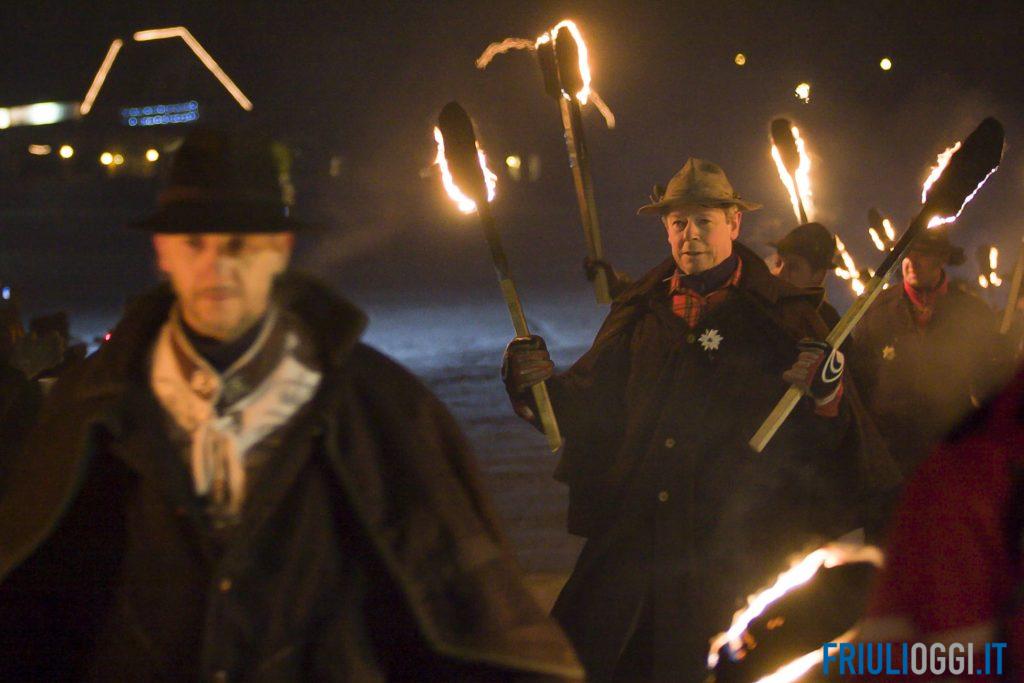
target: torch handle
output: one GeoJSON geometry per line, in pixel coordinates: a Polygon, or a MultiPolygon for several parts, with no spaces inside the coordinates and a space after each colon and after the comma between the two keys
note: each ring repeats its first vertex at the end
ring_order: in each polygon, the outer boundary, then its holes
{"type": "MultiPolygon", "coordinates": [[[[902,257],[918,234],[925,228],[927,211],[922,210],[914,220],[894,247],[886,256],[879,268],[866,285],[863,293],[854,302],[833,328],[826,338],[826,342],[834,348],[839,347],[846,339],[874,301],[880,295],[886,282],[901,261],[902,257]]],[[[761,453],[797,405],[802,395],[801,390],[791,385],[784,395],[750,440],[749,445],[756,452],[761,453]]]]}
{"type": "Polygon", "coordinates": [[[1020,295],[1022,283],[1022,279],[1024,279],[1024,240],[1022,240],[1021,247],[1014,269],[1008,298],[1006,306],[1004,310],[999,333],[1005,335],[1009,332],[1016,309],[1017,301],[1020,295]]]}
{"type": "MultiPolygon", "coordinates": [[[[478,212],[492,256],[500,287],[510,315],[515,332],[517,337],[530,337],[530,332],[524,311],[509,270],[507,259],[499,236],[486,201],[477,201],[478,212]]],[[[546,435],[549,447],[554,452],[562,446],[562,438],[546,386],[543,382],[531,387],[542,430],[546,435]]]]}
{"type": "MultiPolygon", "coordinates": [[[[581,110],[577,101],[559,97],[559,101],[568,155],[578,201],[588,255],[593,260],[603,259],[603,251],[600,233],[588,152],[582,122],[581,110]]],[[[594,282],[594,289],[597,302],[603,304],[610,303],[611,299],[607,274],[604,268],[598,268],[594,282]]]]}

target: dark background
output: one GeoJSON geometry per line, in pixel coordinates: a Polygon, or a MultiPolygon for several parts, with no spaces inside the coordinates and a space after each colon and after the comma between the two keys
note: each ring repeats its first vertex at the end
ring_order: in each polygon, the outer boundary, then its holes
{"type": "MultiPolygon", "coordinates": [[[[618,117],[618,127],[608,131],[592,106],[584,111],[606,252],[615,265],[636,276],[664,255],[663,232],[655,221],[634,216],[655,182],[663,183],[692,155],[720,162],[741,194],[765,204],[764,210],[745,216],[742,239],[758,250],[796,224],[769,154],[768,125],[773,116],[787,115],[800,126],[813,157],[812,179],[819,219],[839,232],[862,267],[881,260],[867,237],[866,210],[874,205],[904,226],[919,205],[921,183],[938,152],[967,134],[987,114],[1005,123],[1008,145],[1003,167],[956,224],[955,239],[970,249],[991,241],[1002,247],[1004,276],[1012,268],[1020,233],[1023,52],[1018,43],[1024,10],[1015,2],[694,2],[54,3],[5,3],[0,30],[0,106],[82,98],[113,37],[148,28],[185,24],[255,104],[250,119],[298,148],[301,208],[329,218],[329,231],[303,240],[298,259],[363,303],[396,300],[435,305],[470,299],[499,301],[480,231],[444,198],[431,165],[435,152],[431,131],[438,110],[455,98],[473,115],[499,181],[495,211],[528,305],[533,301],[558,298],[593,307],[579,266],[584,250],[556,104],[543,94],[533,54],[515,51],[497,57],[485,72],[475,69],[474,60],[489,43],[510,36],[534,37],[564,17],[575,18],[590,45],[595,87],[618,117]],[[512,153],[540,156],[540,180],[515,184],[500,163],[512,153]],[[792,96],[800,80],[812,85],[809,105],[792,96]],[[327,174],[330,157],[339,157],[342,171],[336,178],[327,174]],[[877,66],[884,55],[895,62],[889,73],[877,66]],[[748,58],[742,69],[732,61],[738,51],[748,58]]],[[[46,193],[0,211],[1,277],[17,286],[28,309],[114,310],[154,278],[145,237],[122,230],[121,222],[145,209],[151,191],[126,195],[99,184],[82,188],[71,201],[47,199],[46,193]]],[[[178,78],[209,90],[212,79],[200,66],[183,75],[166,65],[149,71],[144,58],[119,74],[117,65],[101,101],[178,78]]],[[[849,301],[847,285],[833,282],[831,295],[841,309],[849,301]]],[[[973,283],[979,272],[973,259],[954,273],[973,283]]],[[[166,64],[184,64],[192,59],[183,46],[180,53],[166,64]]],[[[989,300],[1000,306],[1006,285],[989,300]]]]}

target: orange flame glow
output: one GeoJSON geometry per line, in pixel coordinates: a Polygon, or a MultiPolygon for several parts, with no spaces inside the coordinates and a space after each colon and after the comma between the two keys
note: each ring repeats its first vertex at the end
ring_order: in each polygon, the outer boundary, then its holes
{"type": "Polygon", "coordinates": [[[885,251],[885,244],[874,227],[869,227],[869,234],[876,248],[880,251],[885,251]]]}
{"type": "MultiPolygon", "coordinates": [[[[460,212],[468,214],[476,210],[476,203],[463,192],[457,185],[454,180],[445,155],[443,137],[439,128],[434,127],[434,135],[438,150],[435,162],[440,168],[444,187],[449,196],[456,204],[460,212]]],[[[487,189],[487,196],[488,202],[493,201],[495,195],[497,176],[487,167],[484,153],[477,142],[477,150],[479,161],[484,177],[487,189]]]]}
{"type": "Polygon", "coordinates": [[[1003,282],[996,272],[992,271],[989,275],[989,280],[994,287],[1000,287],[1003,282]]]}
{"type": "Polygon", "coordinates": [[[896,237],[895,231],[891,222],[888,218],[883,218],[883,226],[885,230],[886,237],[890,242],[894,242],[896,237]]]}
{"type": "Polygon", "coordinates": [[[559,30],[564,27],[569,31],[577,46],[582,87],[578,92],[572,95],[562,93],[567,99],[574,96],[582,106],[592,101],[603,117],[608,128],[614,128],[616,123],[614,114],[591,86],[592,77],[589,61],[589,52],[581,32],[575,22],[569,19],[564,19],[532,41],[528,39],[511,37],[495,43],[491,43],[477,59],[475,64],[478,69],[485,69],[495,56],[512,50],[529,49],[535,50],[541,45],[555,41],[559,30]]]}
{"type": "MultiPolygon", "coordinates": [[[[715,669],[719,660],[719,651],[726,646],[735,654],[743,651],[743,636],[750,624],[769,607],[790,592],[811,580],[822,567],[830,568],[850,563],[868,562],[879,567],[883,564],[883,553],[878,547],[849,543],[832,543],[817,549],[794,562],[788,570],[780,574],[772,585],[748,597],[747,606],[735,613],[730,628],[712,639],[707,661],[708,669],[715,669]]],[[[764,679],[778,682],[795,680],[796,676],[792,678],[764,679]]],[[[803,661],[803,657],[786,666],[803,661]]]]}
{"type": "MultiPolygon", "coordinates": [[[[933,167],[924,183],[922,193],[922,204],[927,201],[928,191],[941,175],[955,152],[960,149],[961,144],[959,141],[937,157],[937,164],[933,167]]],[[[931,228],[954,222],[968,203],[975,197],[977,193],[996,169],[994,166],[972,192],[963,201],[953,216],[932,216],[926,227],[931,228]]]]}
{"type": "Polygon", "coordinates": [[[992,271],[996,270],[998,266],[998,254],[999,256],[998,247],[992,246],[989,250],[989,264],[992,271]]]}
{"type": "Polygon", "coordinates": [[[808,220],[813,220],[813,205],[810,180],[810,171],[811,163],[804,141],[801,137],[797,127],[793,126],[791,130],[795,141],[799,158],[798,166],[792,178],[784,165],[780,152],[776,146],[772,145],[771,155],[775,161],[780,178],[788,191],[793,209],[798,221],[801,220],[799,205],[801,200],[808,220]]]}
{"type": "Polygon", "coordinates": [[[987,277],[983,274],[978,276],[979,285],[983,288],[988,288],[989,284],[987,277]]]}

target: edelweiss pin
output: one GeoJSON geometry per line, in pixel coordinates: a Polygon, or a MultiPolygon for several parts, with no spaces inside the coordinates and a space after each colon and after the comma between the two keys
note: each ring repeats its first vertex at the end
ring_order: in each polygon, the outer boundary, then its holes
{"type": "Polygon", "coordinates": [[[718,350],[723,338],[719,333],[717,329],[706,329],[702,335],[698,339],[702,346],[703,350],[708,351],[718,350]]]}
{"type": "Polygon", "coordinates": [[[882,356],[884,360],[890,361],[895,359],[896,354],[894,346],[888,345],[883,348],[882,352],[882,356]]]}

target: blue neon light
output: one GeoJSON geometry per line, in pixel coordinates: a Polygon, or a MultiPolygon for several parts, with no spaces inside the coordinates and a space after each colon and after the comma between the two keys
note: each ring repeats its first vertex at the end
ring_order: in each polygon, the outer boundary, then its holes
{"type": "Polygon", "coordinates": [[[195,100],[181,103],[164,104],[125,108],[120,111],[123,123],[131,127],[189,123],[199,119],[199,105],[195,100]]]}

